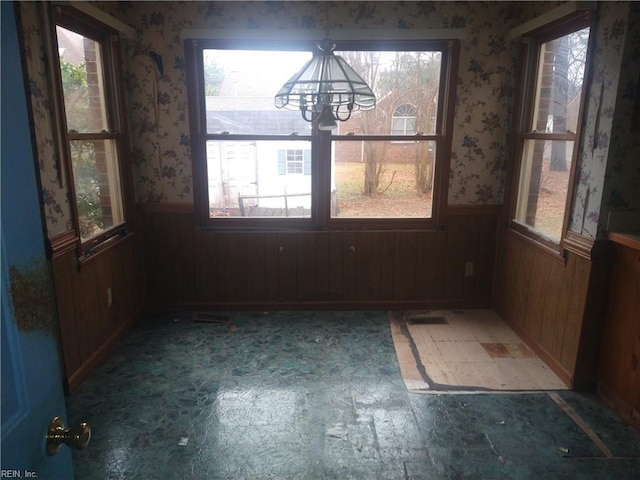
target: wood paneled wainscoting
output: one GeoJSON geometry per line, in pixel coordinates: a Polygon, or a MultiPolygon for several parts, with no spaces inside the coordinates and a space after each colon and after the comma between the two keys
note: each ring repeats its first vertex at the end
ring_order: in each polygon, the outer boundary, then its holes
{"type": "Polygon", "coordinates": [[[496,272],[495,308],[502,317],[573,390],[593,391],[596,387],[599,343],[606,306],[606,296],[611,260],[611,250],[608,242],[592,241],[570,233],[564,245],[564,256],[554,255],[512,230],[501,231],[496,272]]]}
{"type": "Polygon", "coordinates": [[[600,352],[600,361],[598,391],[601,398],[619,413],[621,417],[640,431],[640,240],[623,234],[609,233],[609,238],[614,241],[615,257],[612,268],[607,311],[600,352]]]}
{"type": "Polygon", "coordinates": [[[72,392],[97,365],[103,361],[110,351],[125,334],[141,313],[145,299],[145,285],[141,235],[133,233],[116,240],[95,255],[80,261],[76,251],[77,239],[72,231],[51,241],[52,249],[52,263],[59,321],[66,387],[72,392]]]}
{"type": "Polygon", "coordinates": [[[271,309],[298,308],[370,308],[485,307],[490,306],[499,206],[449,207],[445,229],[433,231],[324,231],[225,232],[195,227],[192,205],[144,204],[143,209],[149,306],[159,308],[248,308],[271,309]]]}

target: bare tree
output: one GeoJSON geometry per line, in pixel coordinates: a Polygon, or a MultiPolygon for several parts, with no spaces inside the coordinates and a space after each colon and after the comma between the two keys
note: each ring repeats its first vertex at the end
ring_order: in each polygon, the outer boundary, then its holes
{"type": "MultiPolygon", "coordinates": [[[[382,62],[380,52],[344,52],[343,57],[373,88],[377,98],[377,105],[375,109],[359,113],[361,133],[371,135],[391,134],[393,126],[394,113],[400,105],[409,104],[415,108],[415,116],[412,127],[415,132],[432,133],[435,129],[440,60],[440,52],[394,52],[393,57],[385,56],[382,62]]],[[[364,155],[365,171],[363,189],[365,195],[375,196],[387,189],[389,185],[381,185],[384,175],[387,171],[389,142],[375,142],[364,142],[364,155]]],[[[429,142],[423,141],[418,143],[416,150],[415,168],[416,190],[425,193],[432,188],[432,171],[434,152],[429,142]]]]}
{"type": "MultiPolygon", "coordinates": [[[[552,88],[551,112],[553,125],[552,128],[553,133],[567,133],[568,97],[568,77],[569,57],[570,51],[568,37],[564,36],[550,43],[554,56],[554,70],[552,88]]],[[[550,164],[550,170],[555,171],[567,171],[567,148],[566,141],[557,140],[552,142],[550,164]]]]}
{"type": "MultiPolygon", "coordinates": [[[[552,99],[551,112],[553,119],[553,133],[565,133],[569,131],[575,132],[578,126],[574,124],[574,118],[569,119],[570,111],[570,106],[574,100],[580,97],[582,89],[589,34],[589,29],[585,28],[569,35],[564,36],[551,43],[555,58],[552,91],[552,99]]],[[[552,146],[550,165],[550,169],[554,171],[567,171],[567,147],[565,141],[555,141],[552,146]]]]}

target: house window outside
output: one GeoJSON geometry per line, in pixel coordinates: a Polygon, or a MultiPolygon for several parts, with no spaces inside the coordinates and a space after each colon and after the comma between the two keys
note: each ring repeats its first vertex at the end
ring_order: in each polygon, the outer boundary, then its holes
{"type": "Polygon", "coordinates": [[[303,165],[304,161],[303,156],[303,151],[298,149],[299,150],[290,150],[292,149],[286,151],[286,168],[287,174],[303,174],[303,165]]]}
{"type": "Polygon", "coordinates": [[[413,105],[407,104],[402,104],[395,109],[392,120],[392,135],[413,135],[417,132],[415,128],[416,122],[416,109],[413,105]]]}
{"type": "Polygon", "coordinates": [[[524,79],[524,98],[522,123],[518,136],[518,150],[520,158],[515,205],[512,217],[514,228],[557,250],[566,230],[567,213],[572,195],[572,180],[575,169],[574,160],[579,131],[590,32],[588,15],[583,14],[575,20],[561,23],[556,27],[543,30],[541,34],[528,37],[528,65],[524,79]]]}
{"type": "MultiPolygon", "coordinates": [[[[277,110],[273,97],[281,85],[294,73],[296,68],[311,57],[311,52],[269,51],[203,48],[198,50],[196,63],[201,79],[198,95],[201,119],[207,131],[201,135],[195,134],[204,144],[206,191],[206,216],[211,221],[224,224],[266,219],[270,224],[283,219],[308,220],[311,216],[312,177],[310,170],[305,172],[305,158],[311,159],[311,125],[302,119],[298,112],[277,110]],[[274,65],[287,65],[289,69],[274,68],[274,65]]],[[[197,159],[201,147],[196,145],[193,152],[197,159]]]]}
{"type": "Polygon", "coordinates": [[[356,111],[333,132],[323,132],[302,118],[300,112],[275,108],[274,94],[312,55],[314,43],[296,44],[305,51],[286,51],[280,42],[271,50],[267,41],[257,50],[246,49],[247,42],[188,41],[189,96],[193,111],[198,112],[191,120],[196,206],[201,223],[226,227],[264,226],[269,228],[278,225],[306,228],[324,228],[355,220],[360,225],[384,226],[390,219],[389,228],[403,228],[397,221],[410,220],[407,228],[428,228],[435,225],[436,202],[441,209],[447,181],[438,181],[446,171],[440,169],[450,145],[450,134],[445,127],[445,112],[452,104],[452,91],[444,82],[452,65],[453,42],[391,43],[385,51],[367,50],[365,42],[343,43],[344,50],[336,51],[372,86],[378,98],[378,106],[371,112],[356,111]]]}
{"type": "Polygon", "coordinates": [[[123,140],[121,118],[118,108],[116,88],[117,71],[114,61],[114,37],[111,31],[95,22],[85,24],[79,17],[65,15],[66,10],[61,9],[55,18],[55,34],[59,56],[58,60],[61,103],[64,138],[60,140],[66,147],[67,158],[66,163],[75,202],[74,214],[83,252],[126,228],[126,214],[121,163],[122,144],[123,140]]]}

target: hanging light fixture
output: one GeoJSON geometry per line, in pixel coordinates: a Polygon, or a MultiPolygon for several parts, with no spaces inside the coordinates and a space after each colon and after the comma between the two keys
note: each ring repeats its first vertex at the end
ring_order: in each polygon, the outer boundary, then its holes
{"type": "Polygon", "coordinates": [[[367,84],[347,63],[343,58],[334,54],[335,45],[330,39],[326,38],[319,43],[312,59],[305,64],[302,69],[290,78],[283,86],[275,96],[275,107],[295,110],[300,109],[303,119],[309,122],[318,121],[318,129],[323,130],[332,130],[338,127],[336,121],[347,121],[354,110],[369,110],[375,107],[376,101],[375,95],[367,84]]]}

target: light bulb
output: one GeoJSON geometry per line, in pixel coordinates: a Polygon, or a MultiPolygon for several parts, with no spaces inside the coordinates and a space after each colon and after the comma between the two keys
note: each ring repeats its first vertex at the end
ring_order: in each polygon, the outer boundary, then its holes
{"type": "Polygon", "coordinates": [[[336,129],[337,125],[335,117],[331,111],[329,107],[325,107],[322,112],[319,119],[318,125],[318,129],[324,131],[331,131],[336,129]]]}

